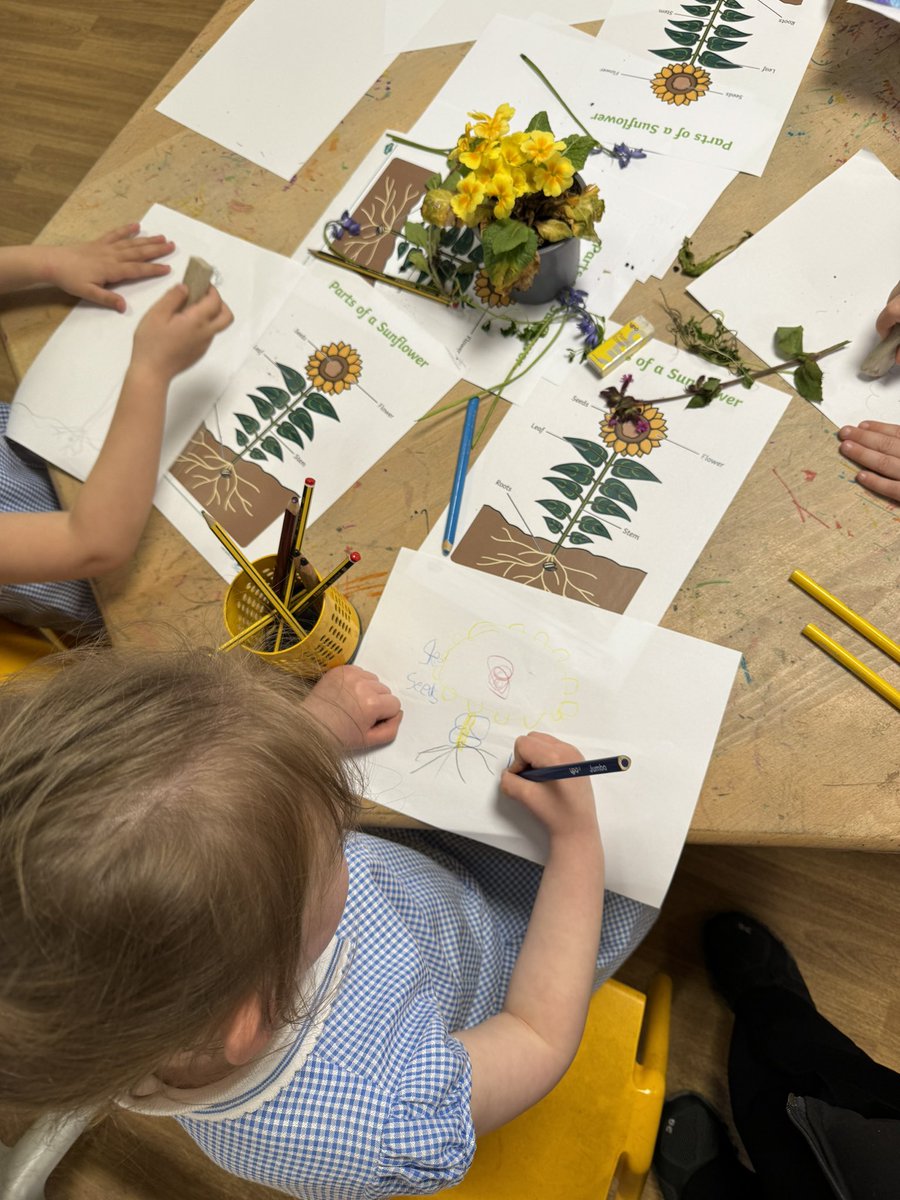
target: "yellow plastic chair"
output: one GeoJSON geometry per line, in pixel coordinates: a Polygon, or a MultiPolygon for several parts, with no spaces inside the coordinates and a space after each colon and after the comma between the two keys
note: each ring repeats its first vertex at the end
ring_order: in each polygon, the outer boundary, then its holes
{"type": "Polygon", "coordinates": [[[50,640],[52,635],[46,634],[41,630],[24,627],[0,617],[0,680],[29,666],[41,658],[54,653],[65,647],[50,640]]]}
{"type": "Polygon", "coordinates": [[[501,1128],[480,1138],[472,1167],[460,1185],[439,1194],[455,1200],[522,1200],[538,1196],[543,1200],[605,1200],[614,1180],[618,1182],[617,1200],[639,1200],[650,1167],[663,1104],[668,1053],[672,984],[665,974],[654,978],[647,996],[612,979],[601,987],[592,999],[584,1038],[572,1066],[557,1087],[535,1106],[501,1128]]]}

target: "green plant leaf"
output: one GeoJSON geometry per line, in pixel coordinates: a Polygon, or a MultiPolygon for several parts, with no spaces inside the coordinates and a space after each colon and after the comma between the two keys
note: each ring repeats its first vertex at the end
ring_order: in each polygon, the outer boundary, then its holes
{"type": "Polygon", "coordinates": [[[531,132],[535,130],[546,132],[552,132],[547,112],[541,111],[534,115],[526,128],[525,132],[531,132]]]}
{"type": "Polygon", "coordinates": [[[272,417],[275,411],[275,407],[267,400],[254,394],[249,394],[249,397],[253,403],[260,417],[266,420],[272,417]]]}
{"type": "Polygon", "coordinates": [[[713,400],[713,395],[706,393],[693,395],[685,407],[689,409],[703,408],[708,406],[713,400]]]}
{"type": "Polygon", "coordinates": [[[293,368],[280,363],[276,363],[286,386],[293,397],[300,394],[307,390],[308,385],[303,375],[293,368]]]}
{"type": "Polygon", "coordinates": [[[321,414],[335,420],[339,421],[340,417],[335,409],[328,399],[323,395],[316,392],[312,392],[304,398],[303,405],[311,411],[321,414]]]}
{"type": "Polygon", "coordinates": [[[562,532],[564,527],[560,521],[550,517],[543,517],[544,521],[551,533],[558,534],[562,532]]]}
{"type": "Polygon", "coordinates": [[[650,481],[659,482],[658,478],[647,468],[640,463],[631,459],[620,459],[612,466],[611,471],[614,476],[625,479],[650,481]]]}
{"type": "Polygon", "coordinates": [[[411,244],[422,248],[427,249],[430,243],[429,230],[425,225],[413,222],[406,222],[403,227],[403,237],[411,244]]]}
{"type": "Polygon", "coordinates": [[[291,411],[288,415],[288,419],[305,435],[308,440],[313,440],[314,432],[314,425],[313,420],[309,412],[302,408],[298,408],[291,411]]]}
{"type": "Polygon", "coordinates": [[[291,397],[288,392],[283,389],[269,386],[260,386],[258,389],[268,400],[278,407],[283,407],[289,403],[291,397]]]}
{"type": "Polygon", "coordinates": [[[694,33],[666,28],[665,33],[671,40],[682,46],[692,46],[696,44],[700,37],[700,33],[694,33]]]}
{"type": "Polygon", "coordinates": [[[455,250],[458,255],[464,255],[471,249],[475,242],[475,235],[472,229],[464,227],[456,244],[455,250]]]}
{"type": "Polygon", "coordinates": [[[239,446],[245,447],[249,444],[249,440],[244,432],[239,430],[235,432],[235,437],[239,446]]]}
{"type": "Polygon", "coordinates": [[[543,477],[545,481],[549,482],[570,500],[576,500],[581,498],[581,487],[569,479],[550,476],[551,477],[543,477]]]}
{"type": "Polygon", "coordinates": [[[520,221],[507,218],[490,222],[482,232],[482,241],[485,269],[494,285],[503,288],[512,284],[537,255],[538,237],[534,230],[520,221]]]}
{"type": "Polygon", "coordinates": [[[282,449],[275,437],[267,436],[261,441],[261,446],[263,450],[283,461],[283,454],[282,449]]]}
{"type": "Polygon", "coordinates": [[[683,50],[672,48],[652,50],[650,52],[669,61],[677,62],[685,60],[685,55],[683,50]]]}
{"type": "Polygon", "coordinates": [[[590,485],[594,480],[594,472],[587,466],[583,463],[566,463],[555,465],[550,469],[567,477],[582,485],[590,485]]]}
{"type": "Polygon", "coordinates": [[[606,526],[601,522],[590,516],[585,516],[580,519],[579,524],[579,529],[586,533],[596,536],[606,537],[611,540],[611,535],[606,526]]]}
{"type": "Polygon", "coordinates": [[[583,168],[592,149],[598,145],[597,141],[593,137],[585,135],[572,135],[564,139],[565,148],[563,153],[571,162],[576,171],[583,168]]]}
{"type": "Polygon", "coordinates": [[[415,249],[409,252],[403,265],[404,269],[411,266],[421,272],[428,273],[428,262],[424,253],[421,250],[415,249]]]}
{"type": "Polygon", "coordinates": [[[718,37],[727,38],[748,39],[752,31],[746,30],[735,29],[727,25],[720,25],[715,27],[713,33],[718,37]]]}
{"type": "Polygon", "coordinates": [[[741,64],[732,63],[721,57],[721,56],[710,51],[705,51],[697,60],[702,66],[713,69],[739,69],[741,64]]]}
{"type": "Polygon", "coordinates": [[[623,508],[610,499],[602,496],[598,496],[592,501],[590,506],[592,511],[600,515],[614,516],[630,522],[630,518],[623,508]]]}
{"type": "Polygon", "coordinates": [[[442,177],[440,173],[436,172],[425,181],[425,190],[431,190],[441,186],[442,182],[442,177]]]}
{"type": "Polygon", "coordinates": [[[260,449],[255,447],[249,451],[249,457],[258,461],[265,461],[266,456],[260,449]]]}
{"type": "Polygon", "coordinates": [[[591,544],[592,539],[577,531],[570,534],[568,538],[569,543],[575,545],[591,544]]]}
{"type": "Polygon", "coordinates": [[[778,327],[775,333],[775,346],[778,353],[785,359],[795,358],[803,353],[803,326],[794,327],[778,327]]]}
{"type": "Polygon", "coordinates": [[[548,510],[552,515],[560,520],[565,520],[570,517],[571,513],[570,506],[556,499],[540,500],[537,503],[548,510]]]}
{"type": "Polygon", "coordinates": [[[294,443],[302,448],[304,445],[302,438],[292,424],[288,422],[282,422],[276,428],[276,432],[285,440],[294,443]]]}
{"type": "Polygon", "coordinates": [[[606,479],[599,489],[601,494],[609,498],[627,506],[636,512],[638,507],[635,497],[626,484],[617,479],[606,479]]]}
{"type": "Polygon", "coordinates": [[[566,437],[565,440],[574,447],[579,454],[593,467],[600,467],[607,461],[608,453],[606,449],[597,443],[585,439],[570,437],[566,437]]]}
{"type": "Polygon", "coordinates": [[[256,434],[260,428],[259,422],[254,418],[245,415],[240,413],[235,413],[236,417],[246,432],[250,434],[256,434]]]}
{"type": "Polygon", "coordinates": [[[794,373],[794,382],[796,389],[803,398],[815,403],[821,403],[823,398],[822,389],[823,372],[817,361],[805,357],[794,373]]]}
{"type": "Polygon", "coordinates": [[[736,41],[724,38],[710,37],[706,43],[706,47],[711,50],[720,51],[729,51],[734,49],[743,48],[747,42],[740,41],[736,41]]]}

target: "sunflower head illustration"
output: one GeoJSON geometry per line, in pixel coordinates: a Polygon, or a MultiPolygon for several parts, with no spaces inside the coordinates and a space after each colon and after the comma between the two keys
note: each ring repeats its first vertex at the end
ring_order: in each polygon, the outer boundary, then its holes
{"type": "Polygon", "coordinates": [[[655,95],[664,102],[677,105],[691,104],[708,91],[711,81],[709,74],[698,66],[686,63],[676,63],[671,66],[666,66],[651,79],[651,87],[655,95]]]}
{"type": "Polygon", "coordinates": [[[359,381],[362,365],[358,352],[349,345],[340,341],[322,346],[311,355],[306,365],[306,373],[313,386],[322,392],[339,394],[359,381]]]}
{"type": "Polygon", "coordinates": [[[618,417],[613,413],[601,425],[601,438],[616,453],[632,457],[640,457],[648,454],[664,440],[667,434],[667,427],[665,419],[660,411],[654,407],[646,404],[638,415],[631,414],[623,419],[618,417]]]}
{"type": "Polygon", "coordinates": [[[485,271],[481,269],[475,277],[474,290],[477,296],[487,305],[493,307],[505,307],[511,303],[511,298],[509,294],[495,287],[485,271]]]}

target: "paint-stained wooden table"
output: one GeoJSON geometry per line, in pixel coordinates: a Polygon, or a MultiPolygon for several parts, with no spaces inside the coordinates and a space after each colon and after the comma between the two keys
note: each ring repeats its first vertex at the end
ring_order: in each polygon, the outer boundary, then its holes
{"type": "MultiPolygon", "coordinates": [[[[900,670],[787,582],[791,569],[799,566],[896,637],[900,588],[900,511],[859,488],[837,453],[834,429],[816,410],[796,397],[666,615],[665,626],[742,650],[743,657],[690,834],[691,841],[809,845],[887,850],[900,848],[900,715],[799,636],[804,623],[814,620],[898,685],[900,670]]],[[[461,59],[465,45],[399,56],[289,184],[158,114],[154,105],[237,16],[248,0],[229,0],[47,226],[40,241],[83,239],[140,216],[157,201],[278,252],[291,254],[343,180],[385,128],[407,129],[461,59]]],[[[762,179],[740,174],[695,234],[699,255],[733,242],[743,229],[758,229],[860,148],[869,148],[900,172],[900,91],[895,68],[900,50],[900,26],[838,0],[762,179]]],[[[342,497],[309,533],[310,554],[328,560],[345,545],[360,550],[364,561],[343,583],[365,621],[371,615],[399,546],[417,546],[449,494],[459,427],[456,416],[422,423],[342,497]]],[[[177,635],[217,642],[223,582],[166,521],[154,511],[133,565],[99,584],[99,596],[115,641],[159,645],[177,635]]],[[[0,319],[13,366],[20,377],[68,308],[36,293],[0,319]]],[[[666,327],[658,283],[636,286],[614,315],[621,320],[643,311],[661,331],[666,327]]],[[[678,274],[668,274],[661,291],[686,311],[697,311],[678,274]]],[[[78,485],[56,474],[64,502],[78,485]]],[[[691,187],[691,167],[685,162],[684,187],[691,187]]]]}

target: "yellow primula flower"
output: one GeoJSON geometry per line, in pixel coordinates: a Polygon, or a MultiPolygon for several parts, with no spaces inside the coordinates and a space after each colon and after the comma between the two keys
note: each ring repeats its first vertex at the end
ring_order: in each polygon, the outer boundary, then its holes
{"type": "Polygon", "coordinates": [[[565,149],[565,142],[555,140],[554,134],[540,130],[534,130],[525,136],[522,146],[522,150],[525,156],[531,161],[538,164],[544,164],[554,156],[565,149]]]}
{"type": "Polygon", "coordinates": [[[491,152],[491,144],[485,141],[470,142],[467,143],[467,148],[458,154],[458,161],[471,170],[476,171],[483,167],[485,159],[491,152]]]}
{"type": "Polygon", "coordinates": [[[519,132],[505,136],[500,140],[499,151],[509,168],[518,166],[525,162],[526,156],[522,146],[528,135],[519,132]]]}
{"type": "Polygon", "coordinates": [[[473,131],[476,136],[491,141],[496,141],[509,131],[509,121],[515,112],[515,108],[507,104],[501,104],[497,109],[493,117],[489,117],[485,112],[471,112],[467,114],[477,122],[473,131]]]}
{"type": "Polygon", "coordinates": [[[515,204],[517,195],[512,177],[509,173],[499,172],[493,178],[489,193],[495,196],[497,201],[493,210],[494,216],[499,219],[503,219],[509,216],[515,204]]]}
{"type": "Polygon", "coordinates": [[[468,223],[484,198],[484,189],[482,184],[473,173],[462,178],[457,185],[457,192],[451,200],[451,207],[458,218],[468,223]]]}
{"type": "Polygon", "coordinates": [[[571,188],[575,170],[570,160],[559,154],[555,154],[544,163],[536,167],[534,177],[536,186],[547,196],[560,196],[571,188]]]}

